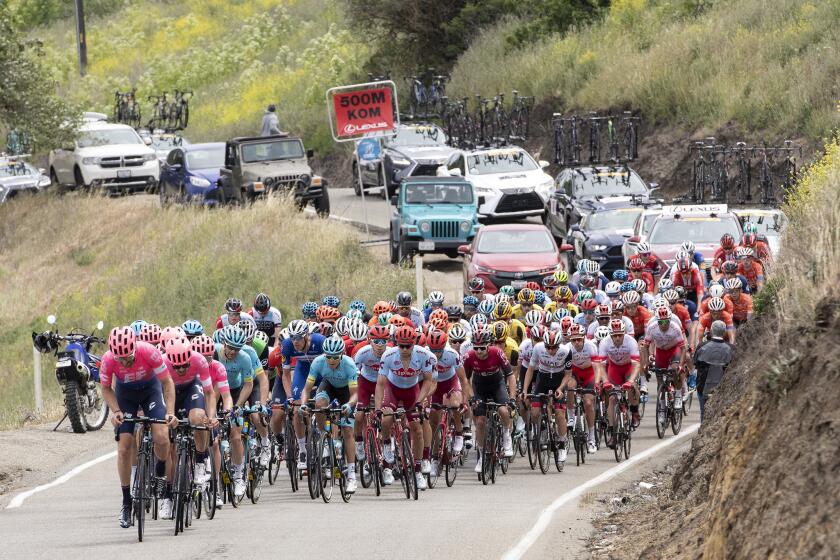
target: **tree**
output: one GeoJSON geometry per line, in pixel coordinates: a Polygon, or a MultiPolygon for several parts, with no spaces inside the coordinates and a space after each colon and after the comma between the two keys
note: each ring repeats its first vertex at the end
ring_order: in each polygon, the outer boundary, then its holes
{"type": "Polygon", "coordinates": [[[55,85],[39,63],[39,44],[23,41],[15,25],[14,20],[5,2],[0,2],[0,128],[5,132],[14,129],[26,132],[33,139],[34,151],[40,151],[72,139],[76,126],[77,111],[55,93],[55,85]]]}

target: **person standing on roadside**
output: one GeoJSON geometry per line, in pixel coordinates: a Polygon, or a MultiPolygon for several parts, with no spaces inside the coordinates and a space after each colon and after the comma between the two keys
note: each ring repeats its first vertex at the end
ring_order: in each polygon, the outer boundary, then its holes
{"type": "Polygon", "coordinates": [[[260,136],[269,136],[283,134],[279,126],[279,119],[276,113],[276,105],[270,104],[263,116],[261,127],[260,136]]]}
{"type": "Polygon", "coordinates": [[[723,321],[717,320],[711,324],[711,338],[699,345],[694,356],[694,364],[698,371],[697,388],[698,398],[700,405],[701,424],[703,422],[705,403],[711,392],[720,384],[722,377],[732,358],[732,346],[723,340],[726,333],[726,325],[723,321]]]}

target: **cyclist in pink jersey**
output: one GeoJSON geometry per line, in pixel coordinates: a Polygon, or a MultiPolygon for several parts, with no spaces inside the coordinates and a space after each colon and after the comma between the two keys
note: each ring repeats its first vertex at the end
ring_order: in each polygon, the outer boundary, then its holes
{"type": "MultiPolygon", "coordinates": [[[[104,399],[113,412],[111,421],[115,428],[118,447],[118,458],[117,465],[123,498],[120,516],[120,527],[129,528],[132,520],[132,506],[130,484],[132,465],[136,460],[136,449],[134,437],[134,423],[125,421],[127,415],[135,416],[141,407],[147,417],[158,419],[165,419],[171,428],[178,424],[174,412],[175,387],[160,353],[150,344],[136,340],[135,332],[128,326],[113,328],[108,339],[109,350],[101,357],[100,380],[104,399]]],[[[163,478],[170,445],[167,427],[162,424],[152,424],[154,451],[157,458],[156,475],[163,478]]]]}
{"type": "MultiPolygon", "coordinates": [[[[640,395],[635,385],[635,381],[640,369],[640,358],[638,344],[634,338],[626,334],[626,327],[622,321],[614,319],[610,323],[610,336],[600,342],[599,347],[598,358],[594,362],[601,379],[607,379],[603,389],[608,390],[614,385],[620,386],[629,393],[630,410],[633,416],[633,424],[638,426],[639,418],[638,407],[640,395]]],[[[610,427],[614,426],[615,421],[614,414],[615,397],[610,395],[608,410],[608,420],[610,427]]],[[[615,446],[615,433],[611,433],[607,444],[610,448],[615,446]]]]}

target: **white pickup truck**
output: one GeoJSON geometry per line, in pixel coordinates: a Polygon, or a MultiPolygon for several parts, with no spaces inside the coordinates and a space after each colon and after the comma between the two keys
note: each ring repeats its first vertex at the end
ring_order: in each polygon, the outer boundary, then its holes
{"type": "Polygon", "coordinates": [[[148,190],[154,187],[159,179],[160,169],[156,153],[131,126],[95,120],[88,120],[80,126],[75,142],[51,151],[49,155],[49,171],[52,184],[57,186],[101,188],[109,193],[123,193],[148,190]]]}

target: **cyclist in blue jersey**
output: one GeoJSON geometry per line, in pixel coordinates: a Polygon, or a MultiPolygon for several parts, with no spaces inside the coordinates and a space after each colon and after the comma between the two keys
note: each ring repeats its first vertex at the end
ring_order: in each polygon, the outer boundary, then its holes
{"type": "MultiPolygon", "coordinates": [[[[303,320],[294,320],[288,325],[289,337],[281,344],[281,353],[283,361],[283,373],[282,384],[288,399],[294,404],[301,404],[301,394],[307,380],[312,362],[323,353],[323,345],[325,337],[317,333],[310,334],[309,325],[303,320]]],[[[298,469],[306,469],[306,456],[305,427],[301,416],[296,414],[293,418],[293,423],[300,450],[298,461],[298,469]]],[[[275,383],[275,389],[280,384],[275,383]]]]}
{"type": "MultiPolygon", "coordinates": [[[[340,405],[344,416],[340,423],[347,469],[347,493],[355,493],[357,486],[355,472],[355,450],[353,444],[353,430],[354,422],[352,411],[357,401],[357,386],[358,370],[352,358],[345,355],[346,345],[340,337],[332,336],[324,341],[323,348],[324,354],[316,358],[313,362],[303,390],[301,399],[304,404],[301,409],[306,412],[311,389],[318,383],[315,399],[315,408],[323,408],[329,406],[332,401],[337,401],[340,405]]],[[[325,415],[319,414],[316,419],[323,430],[325,423],[325,415]]]]}
{"type": "MultiPolygon", "coordinates": [[[[239,329],[231,326],[231,328],[223,331],[222,336],[223,343],[216,343],[214,358],[226,369],[231,398],[235,406],[239,407],[244,405],[250,395],[253,385],[254,370],[253,365],[248,355],[240,351],[245,344],[245,334],[239,329]]],[[[233,467],[234,493],[238,496],[244,495],[246,487],[243,477],[244,469],[244,449],[241,437],[231,437],[230,441],[233,467]]]]}
{"type": "MultiPolygon", "coordinates": [[[[255,382],[248,400],[251,406],[263,407],[263,403],[268,403],[269,397],[269,382],[258,353],[252,345],[257,329],[256,325],[251,318],[241,320],[235,327],[243,331],[246,342],[241,351],[249,356],[254,370],[255,382]]],[[[251,425],[254,426],[262,442],[262,451],[260,455],[260,462],[263,467],[267,467],[270,460],[270,442],[268,436],[268,428],[260,419],[258,413],[251,413],[250,418],[251,425]]],[[[262,408],[263,412],[267,412],[267,408],[262,408]]]]}

